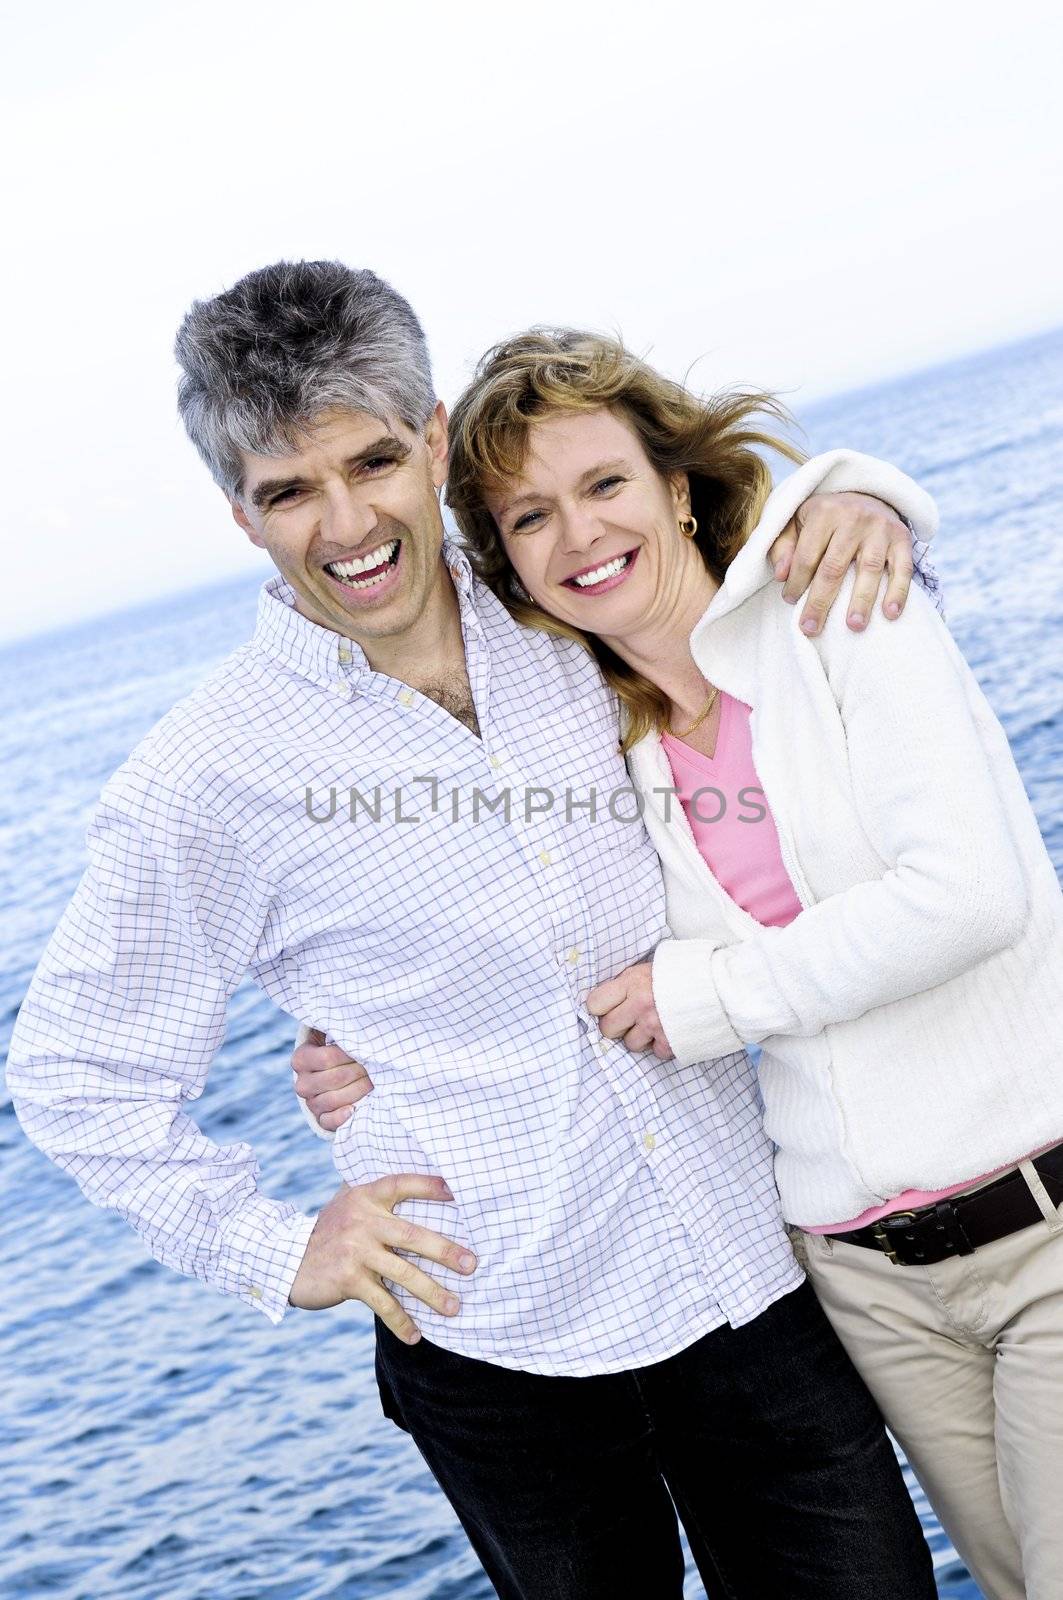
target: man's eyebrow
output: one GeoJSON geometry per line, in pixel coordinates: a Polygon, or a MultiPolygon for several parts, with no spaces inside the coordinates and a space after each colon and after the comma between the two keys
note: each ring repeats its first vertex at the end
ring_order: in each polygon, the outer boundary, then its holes
{"type": "MultiPolygon", "coordinates": [[[[621,458],[617,458],[597,463],[584,471],[577,481],[582,486],[592,479],[618,471],[631,471],[629,464],[621,458]]],[[[541,494],[535,491],[529,491],[501,503],[500,515],[505,516],[523,504],[543,498],[541,494]]]]}
{"type": "Polygon", "coordinates": [[[285,490],[304,487],[306,481],[295,477],[288,478],[277,478],[264,480],[255,487],[250,496],[251,504],[257,509],[262,510],[272,498],[285,490]]]}
{"type": "Polygon", "coordinates": [[[411,453],[412,445],[390,434],[379,438],[346,461],[348,466],[357,465],[379,454],[393,454],[400,459],[405,459],[411,453]]]}
{"type": "MultiPolygon", "coordinates": [[[[345,465],[349,470],[378,455],[394,455],[397,460],[404,460],[410,455],[412,446],[389,433],[377,439],[346,461],[345,465]]],[[[250,496],[251,504],[257,509],[262,510],[272,498],[288,490],[307,487],[306,480],[296,477],[266,479],[255,487],[250,496]]]]}

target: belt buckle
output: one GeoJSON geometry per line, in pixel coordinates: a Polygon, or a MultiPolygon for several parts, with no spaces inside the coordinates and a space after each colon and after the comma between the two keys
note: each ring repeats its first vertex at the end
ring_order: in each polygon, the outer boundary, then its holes
{"type": "Polygon", "coordinates": [[[914,1211],[894,1212],[873,1225],[872,1235],[877,1245],[887,1257],[892,1264],[905,1264],[900,1261],[886,1227],[886,1223],[899,1224],[903,1221],[915,1222],[918,1214],[914,1211]]]}

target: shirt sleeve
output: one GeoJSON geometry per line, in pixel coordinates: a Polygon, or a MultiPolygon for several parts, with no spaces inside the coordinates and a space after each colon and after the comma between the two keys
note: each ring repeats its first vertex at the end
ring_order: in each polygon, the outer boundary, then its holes
{"type": "Polygon", "coordinates": [[[945,620],[944,592],[942,583],[939,575],[929,558],[929,545],[927,540],[921,539],[910,521],[908,524],[912,537],[913,577],[920,585],[940,616],[945,620]]]}
{"type": "MultiPolygon", "coordinates": [[[[664,941],[653,957],[653,992],[661,1023],[680,1063],[706,1060],[774,1035],[813,1036],[831,1023],[855,1019],[875,1007],[936,986],[1016,941],[1026,925],[1028,907],[1025,880],[985,740],[992,737],[1007,760],[1006,738],[951,636],[925,596],[914,588],[905,609],[895,622],[874,614],[862,637],[846,629],[844,603],[832,610],[819,639],[795,637],[794,648],[817,650],[841,713],[859,822],[885,867],[881,877],[854,885],[807,908],[786,927],[767,927],[732,945],[699,939],[664,941]]],[[[843,586],[847,599],[855,577],[851,572],[843,586]]]]}
{"type": "Polygon", "coordinates": [[[15,1026],[8,1066],[8,1084],[20,1122],[31,1140],[78,1183],[89,1200],[126,1218],[159,1261],[258,1307],[276,1324],[282,1317],[315,1219],[257,1191],[258,1161],[247,1143],[214,1144],[184,1110],[202,1092],[212,1060],[224,1037],[227,1001],[251,965],[270,913],[270,888],[227,830],[159,774],[131,759],[106,786],[88,833],[90,863],[39,964],[15,1026]]]}

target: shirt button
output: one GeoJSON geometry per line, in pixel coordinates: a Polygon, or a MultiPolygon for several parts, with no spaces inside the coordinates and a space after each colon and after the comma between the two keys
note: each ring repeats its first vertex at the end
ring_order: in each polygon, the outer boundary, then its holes
{"type": "Polygon", "coordinates": [[[338,651],[338,660],[340,664],[345,666],[350,664],[353,658],[352,653],[346,646],[341,646],[338,651]]]}
{"type": "Polygon", "coordinates": [[[489,758],[489,763],[492,768],[498,770],[502,765],[501,759],[495,755],[491,755],[489,758]]]}
{"type": "Polygon", "coordinates": [[[549,851],[543,850],[538,853],[538,859],[544,867],[548,867],[552,865],[553,859],[549,851]]]}
{"type": "Polygon", "coordinates": [[[573,965],[577,964],[581,957],[581,950],[573,948],[569,951],[566,958],[569,963],[573,965]]]}
{"type": "Polygon", "coordinates": [[[656,1146],[656,1139],[653,1133],[648,1131],[643,1134],[642,1139],[644,1147],[648,1152],[652,1152],[656,1146]]]}
{"type": "Polygon", "coordinates": [[[253,1285],[248,1285],[248,1291],[252,1298],[259,1300],[263,1298],[263,1291],[259,1286],[251,1284],[253,1285]]]}
{"type": "Polygon", "coordinates": [[[414,698],[412,690],[405,689],[400,692],[398,698],[400,703],[405,707],[412,706],[414,698]]]}
{"type": "Polygon", "coordinates": [[[335,681],[331,684],[332,692],[341,696],[347,697],[349,693],[348,686],[344,681],[335,681]]]}

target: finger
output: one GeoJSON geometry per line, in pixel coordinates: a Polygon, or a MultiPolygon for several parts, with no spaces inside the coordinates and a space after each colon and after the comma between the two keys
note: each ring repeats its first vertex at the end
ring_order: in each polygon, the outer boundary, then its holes
{"type": "Polygon", "coordinates": [[[445,1316],[454,1316],[460,1308],[460,1301],[458,1296],[445,1288],[405,1257],[386,1251],[381,1251],[379,1257],[374,1256],[367,1260],[368,1267],[383,1279],[401,1287],[430,1308],[445,1316]]]}
{"type": "Polygon", "coordinates": [[[599,1028],[604,1037],[615,1039],[620,1039],[634,1026],[639,1022],[639,1010],[634,1000],[626,1000],[599,1019],[599,1028]]]}
{"type": "Polygon", "coordinates": [[[654,1053],[658,1059],[665,1061],[674,1059],[674,1053],[667,1041],[659,1036],[655,1038],[653,1047],[654,1053]]]}
{"type": "Polygon", "coordinates": [[[622,977],[618,977],[597,986],[589,992],[587,999],[587,1008],[593,1016],[602,1016],[623,1000],[626,994],[626,985],[622,977]]]}
{"type": "Polygon", "coordinates": [[[776,579],[783,580],[789,575],[794,548],[797,542],[797,528],[795,522],[792,518],[771,546],[768,555],[769,560],[773,568],[776,579]]]}
{"type": "Polygon", "coordinates": [[[886,562],[889,577],[882,607],[884,614],[893,621],[903,611],[912,583],[914,567],[910,540],[907,536],[891,543],[886,562]]]}
{"type": "Polygon", "coordinates": [[[304,1096],[311,1111],[316,1118],[327,1112],[331,1112],[355,1105],[372,1091],[373,1086],[367,1075],[361,1079],[342,1088],[323,1093],[304,1096]]]}
{"type": "Polygon", "coordinates": [[[335,1132],[348,1120],[353,1113],[351,1107],[344,1110],[325,1114],[316,1118],[319,1125],[328,1132],[335,1132]]]}
{"type": "Polygon", "coordinates": [[[838,594],[852,561],[853,552],[846,535],[838,534],[832,541],[814,574],[800,619],[801,631],[810,635],[818,634],[838,594]]]}
{"type": "Polygon", "coordinates": [[[333,1045],[320,1046],[304,1043],[294,1050],[291,1060],[292,1068],[299,1073],[314,1073],[334,1069],[351,1064],[358,1065],[339,1046],[333,1045]]]}
{"type": "Polygon", "coordinates": [[[623,1042],[626,1047],[633,1052],[639,1052],[647,1050],[652,1044],[654,1036],[652,1032],[641,1024],[635,1024],[623,1037],[623,1042]]]}
{"type": "Polygon", "coordinates": [[[876,599],[885,567],[889,540],[884,533],[875,533],[862,545],[857,558],[857,572],[847,610],[847,625],[854,631],[861,631],[866,626],[876,599]]]}
{"type": "Polygon", "coordinates": [[[324,1046],[326,1040],[326,1035],[322,1030],[315,1028],[309,1028],[306,1043],[316,1047],[324,1046]]]}
{"type": "Polygon", "coordinates": [[[403,1218],[389,1216],[380,1233],[381,1241],[390,1248],[417,1255],[467,1275],[475,1270],[478,1263],[475,1254],[452,1240],[431,1230],[420,1227],[403,1218]]]}
{"type": "Polygon", "coordinates": [[[373,1279],[359,1296],[391,1331],[404,1342],[411,1344],[418,1342],[421,1336],[416,1325],[399,1303],[379,1281],[373,1279]]]}
{"type": "Polygon", "coordinates": [[[296,1073],[296,1092],[304,1098],[310,1098],[321,1094],[341,1092],[355,1084],[373,1084],[366,1070],[356,1063],[330,1069],[324,1072],[296,1073]]]}
{"type": "Polygon", "coordinates": [[[789,603],[795,603],[808,588],[830,542],[835,524],[822,509],[805,505],[798,510],[794,520],[797,531],[797,537],[782,597],[789,603]]]}
{"type": "Polygon", "coordinates": [[[390,1211],[404,1200],[415,1198],[441,1202],[454,1202],[454,1196],[443,1178],[439,1176],[428,1176],[421,1174],[390,1174],[366,1186],[376,1200],[390,1211]]]}

